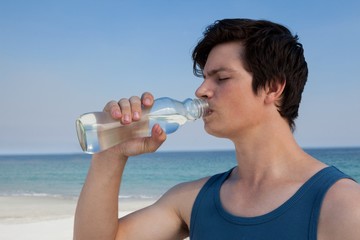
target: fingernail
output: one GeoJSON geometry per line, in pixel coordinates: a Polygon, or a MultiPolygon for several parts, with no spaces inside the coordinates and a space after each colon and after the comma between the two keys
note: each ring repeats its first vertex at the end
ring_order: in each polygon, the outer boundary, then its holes
{"type": "Polygon", "coordinates": [[[159,125],[157,131],[156,129],[157,134],[161,135],[163,131],[163,130],[159,125]]]}
{"type": "Polygon", "coordinates": [[[139,112],[134,112],[133,117],[136,121],[137,120],[140,119],[140,115],[139,112]]]}
{"type": "Polygon", "coordinates": [[[120,118],[121,116],[121,114],[119,110],[116,110],[112,112],[112,115],[116,118],[120,118]]]}
{"type": "Polygon", "coordinates": [[[145,106],[146,105],[150,105],[151,103],[150,99],[149,98],[145,98],[144,101],[145,106]]]}
{"type": "Polygon", "coordinates": [[[128,114],[124,115],[124,122],[130,122],[130,118],[128,114]]]}

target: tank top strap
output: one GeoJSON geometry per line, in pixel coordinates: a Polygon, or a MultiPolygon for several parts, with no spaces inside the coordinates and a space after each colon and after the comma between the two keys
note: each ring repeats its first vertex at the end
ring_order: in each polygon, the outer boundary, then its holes
{"type": "Polygon", "coordinates": [[[321,187],[317,193],[314,200],[312,212],[310,221],[309,234],[309,240],[316,240],[317,238],[317,230],[321,207],[326,194],[331,187],[338,181],[341,179],[350,179],[354,181],[356,181],[355,180],[344,173],[337,168],[333,166],[325,168],[322,172],[323,172],[324,177],[326,174],[326,179],[325,177],[320,180],[318,184],[322,186],[321,187]]]}
{"type": "Polygon", "coordinates": [[[193,206],[192,209],[191,217],[190,222],[190,227],[191,231],[194,231],[195,227],[195,221],[197,218],[198,213],[204,197],[207,196],[208,193],[212,191],[214,192],[214,188],[216,188],[218,184],[222,184],[228,177],[231,174],[232,170],[236,167],[234,167],[229,170],[225,172],[214,175],[209,178],[201,189],[196,198],[193,206]]]}

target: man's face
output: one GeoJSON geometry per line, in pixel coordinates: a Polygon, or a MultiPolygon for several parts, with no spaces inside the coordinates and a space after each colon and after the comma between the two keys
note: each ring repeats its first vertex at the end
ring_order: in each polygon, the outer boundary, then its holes
{"type": "Polygon", "coordinates": [[[233,139],[237,137],[245,130],[249,130],[261,121],[263,100],[261,92],[256,95],[252,89],[252,74],[245,70],[241,58],[243,48],[239,42],[231,42],[218,45],[213,48],[209,54],[208,58],[203,70],[204,80],[196,92],[197,97],[204,98],[208,100],[211,110],[209,115],[204,118],[205,130],[211,135],[233,139]]]}

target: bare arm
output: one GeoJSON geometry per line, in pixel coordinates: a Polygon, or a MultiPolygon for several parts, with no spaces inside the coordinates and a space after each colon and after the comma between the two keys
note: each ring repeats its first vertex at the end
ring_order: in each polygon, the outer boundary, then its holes
{"type": "MultiPolygon", "coordinates": [[[[152,130],[152,136],[147,138],[133,139],[112,148],[108,150],[94,155],[91,164],[84,186],[80,195],[75,215],[74,232],[74,239],[79,240],[84,239],[88,240],[95,239],[155,239],[150,236],[156,236],[162,234],[174,237],[181,231],[175,229],[181,228],[181,224],[173,207],[168,204],[166,200],[160,200],[156,204],[130,216],[118,221],[118,198],[120,185],[122,176],[128,157],[148,152],[154,152],[166,140],[166,135],[157,124],[152,130]],[[153,231],[153,228],[147,227],[148,222],[158,218],[163,220],[163,224],[168,224],[163,233],[153,231]],[[140,230],[133,227],[138,225],[144,225],[141,231],[145,235],[134,235],[140,230]]],[[[113,102],[108,103],[104,110],[110,112],[114,118],[118,118],[123,123],[129,123],[133,120],[139,120],[141,111],[141,103],[147,106],[151,106],[153,102],[153,98],[151,94],[144,94],[140,102],[140,98],[132,98],[128,100],[123,99],[117,104],[113,102]]]]}
{"type": "Polygon", "coordinates": [[[360,185],[348,179],[343,179],[336,183],[328,192],[326,196],[321,210],[318,231],[318,240],[355,240],[359,239],[360,233],[360,185]]]}
{"type": "Polygon", "coordinates": [[[177,198],[178,194],[174,193],[178,190],[170,190],[160,199],[153,205],[130,214],[119,220],[119,226],[116,239],[118,240],[122,239],[133,240],[155,239],[160,240],[169,240],[184,239],[188,234],[188,228],[182,216],[181,208],[178,203],[183,198],[177,198]]]}
{"type": "Polygon", "coordinates": [[[85,239],[114,239],[117,229],[118,207],[118,196],[120,183],[123,169],[124,169],[126,158],[120,159],[106,159],[101,157],[106,153],[101,153],[93,157],[90,169],[85,183],[79,198],[75,216],[74,233],[74,239],[78,240],[85,239]]]}

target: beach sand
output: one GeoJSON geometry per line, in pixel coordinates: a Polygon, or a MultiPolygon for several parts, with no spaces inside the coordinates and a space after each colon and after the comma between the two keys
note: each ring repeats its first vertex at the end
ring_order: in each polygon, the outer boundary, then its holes
{"type": "MultiPolygon", "coordinates": [[[[73,228],[74,216],[77,200],[75,199],[67,199],[52,197],[35,197],[31,196],[27,197],[22,196],[20,197],[0,197],[0,240],[7,240],[23,239],[30,240],[63,240],[72,239],[73,235],[73,228]]],[[[149,200],[128,200],[126,199],[121,201],[119,208],[119,216],[123,216],[153,203],[155,201],[149,200]]]]}

